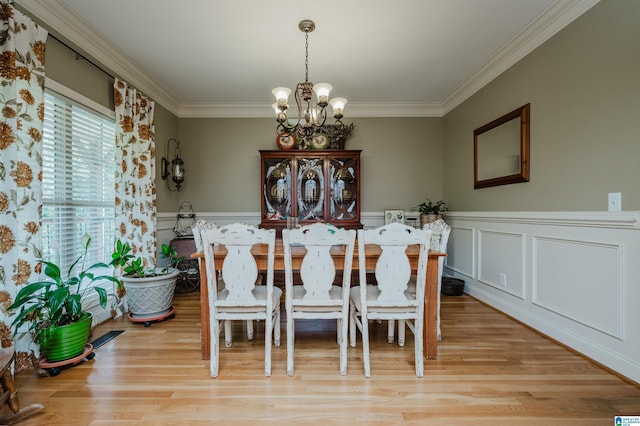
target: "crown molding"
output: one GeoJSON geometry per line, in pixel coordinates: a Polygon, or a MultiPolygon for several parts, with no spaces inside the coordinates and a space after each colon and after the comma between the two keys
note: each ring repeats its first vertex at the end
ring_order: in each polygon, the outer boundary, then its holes
{"type": "MultiPolygon", "coordinates": [[[[179,108],[178,117],[183,118],[274,118],[273,110],[270,104],[264,103],[228,103],[224,104],[216,103],[182,103],[179,108]]],[[[442,117],[443,113],[440,104],[435,103],[360,103],[353,102],[348,104],[348,118],[359,117],[442,117]]]]}
{"type": "Polygon", "coordinates": [[[601,0],[559,0],[549,8],[534,22],[524,29],[502,48],[498,51],[473,74],[454,90],[442,103],[443,115],[448,113],[508,69],[589,9],[601,0]]]}
{"type": "Polygon", "coordinates": [[[16,4],[36,17],[48,26],[48,30],[59,34],[68,40],[89,56],[111,71],[119,78],[134,86],[172,113],[178,115],[179,104],[170,94],[152,80],[125,55],[120,51],[100,38],[95,31],[85,24],[70,10],[57,0],[15,0],[16,4]]]}

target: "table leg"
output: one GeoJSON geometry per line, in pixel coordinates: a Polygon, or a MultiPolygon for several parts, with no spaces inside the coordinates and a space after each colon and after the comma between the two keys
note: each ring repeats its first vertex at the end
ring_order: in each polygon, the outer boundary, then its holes
{"type": "Polygon", "coordinates": [[[200,270],[200,298],[201,320],[201,358],[204,360],[210,360],[210,321],[208,297],[208,280],[206,272],[205,257],[199,257],[200,270]]]}
{"type": "Polygon", "coordinates": [[[424,355],[426,359],[433,359],[437,358],[437,303],[438,257],[430,256],[428,261],[425,291],[424,320],[424,355]]]}

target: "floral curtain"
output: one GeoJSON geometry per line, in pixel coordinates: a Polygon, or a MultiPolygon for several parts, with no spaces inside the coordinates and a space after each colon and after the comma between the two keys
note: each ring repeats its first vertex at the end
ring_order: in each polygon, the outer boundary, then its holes
{"type": "MultiPolygon", "coordinates": [[[[31,19],[15,9],[10,1],[0,0],[0,106],[2,110],[0,121],[0,289],[8,291],[13,298],[18,288],[34,280],[41,271],[40,257],[41,253],[42,174],[42,162],[41,155],[44,112],[45,52],[47,31],[34,23],[31,19]]],[[[0,313],[0,341],[3,348],[12,344],[10,326],[12,320],[5,311],[10,302],[6,302],[0,313]]],[[[29,363],[27,354],[29,339],[27,335],[16,344],[17,357],[15,369],[21,369],[29,363]]]]}
{"type": "Polygon", "coordinates": [[[116,161],[117,165],[116,178],[116,235],[120,239],[131,244],[134,255],[142,257],[144,264],[150,268],[155,267],[156,251],[156,207],[155,162],[154,102],[116,78],[114,85],[116,124],[116,161]]]}

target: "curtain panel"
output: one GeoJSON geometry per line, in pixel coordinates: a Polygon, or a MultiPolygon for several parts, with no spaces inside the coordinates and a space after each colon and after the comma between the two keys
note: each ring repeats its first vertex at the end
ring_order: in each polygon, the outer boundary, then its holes
{"type": "Polygon", "coordinates": [[[124,82],[116,78],[114,85],[114,94],[116,121],[116,237],[131,244],[133,254],[142,258],[146,267],[155,269],[156,257],[156,202],[155,165],[154,102],[124,82]]]}
{"type": "MultiPolygon", "coordinates": [[[[39,279],[38,275],[42,272],[41,255],[42,169],[42,134],[44,111],[45,54],[47,31],[33,22],[30,18],[14,8],[10,1],[0,0],[1,25],[0,30],[0,106],[2,110],[0,121],[0,274],[1,288],[9,292],[13,299],[19,287],[39,279]]],[[[31,337],[26,333],[16,344],[16,371],[30,364],[27,353],[31,337]]],[[[4,310],[10,305],[8,301],[0,314],[0,341],[3,348],[12,345],[10,326],[12,319],[4,310]]]]}

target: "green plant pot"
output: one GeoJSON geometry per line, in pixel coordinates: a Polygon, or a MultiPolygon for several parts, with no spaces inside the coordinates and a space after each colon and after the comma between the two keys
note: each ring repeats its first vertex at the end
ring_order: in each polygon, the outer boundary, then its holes
{"type": "Polygon", "coordinates": [[[85,349],[90,333],[92,322],[92,313],[84,313],[78,322],[56,328],[40,346],[41,352],[48,362],[57,362],[72,358],[82,354],[85,349]]]}

